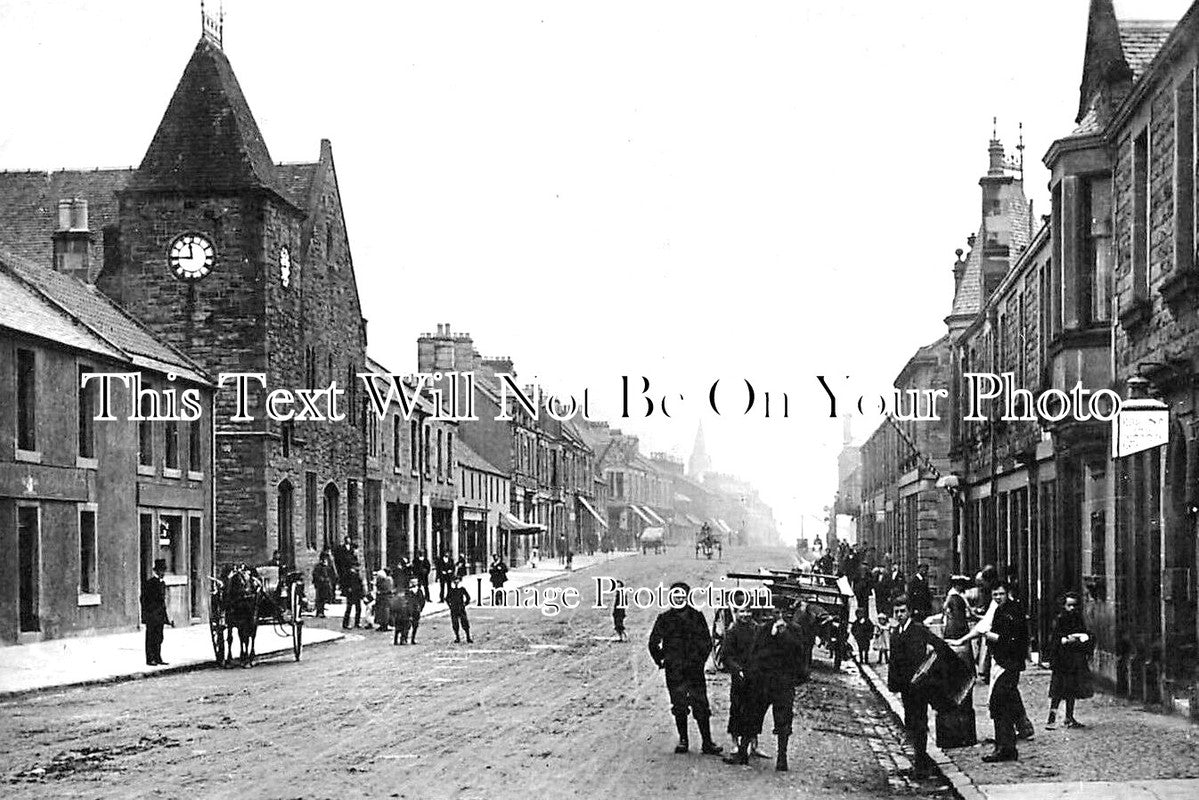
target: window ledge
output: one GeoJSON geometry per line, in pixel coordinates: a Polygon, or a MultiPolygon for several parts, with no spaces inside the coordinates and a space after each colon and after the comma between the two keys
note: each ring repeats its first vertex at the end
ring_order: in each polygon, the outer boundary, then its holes
{"type": "Polygon", "coordinates": [[[1120,310],[1119,319],[1121,326],[1127,331],[1131,331],[1142,326],[1149,319],[1151,312],[1151,306],[1147,298],[1139,297],[1131,301],[1120,310]]]}
{"type": "Polygon", "coordinates": [[[95,458],[87,458],[80,456],[76,458],[76,468],[83,469],[98,470],[98,460],[95,458]]]}
{"type": "Polygon", "coordinates": [[[1187,304],[1194,304],[1199,298],[1199,271],[1190,269],[1176,271],[1161,284],[1160,293],[1167,304],[1175,307],[1187,304]]]}
{"type": "Polygon", "coordinates": [[[202,481],[204,478],[204,473],[201,471],[195,471],[189,470],[187,473],[187,479],[195,481],[202,481]]]}
{"type": "Polygon", "coordinates": [[[163,473],[163,477],[168,478],[172,478],[177,479],[182,477],[182,473],[180,469],[165,468],[164,466],[163,473]]]}
{"type": "Polygon", "coordinates": [[[97,593],[79,593],[78,596],[77,603],[78,607],[101,606],[101,595],[97,593]]]}
{"type": "Polygon", "coordinates": [[[42,464],[42,456],[40,451],[30,451],[17,448],[15,451],[14,461],[35,464],[42,464]]]}
{"type": "Polygon", "coordinates": [[[156,475],[155,467],[151,466],[139,464],[137,467],[137,474],[143,476],[148,476],[152,477],[156,475]]]}

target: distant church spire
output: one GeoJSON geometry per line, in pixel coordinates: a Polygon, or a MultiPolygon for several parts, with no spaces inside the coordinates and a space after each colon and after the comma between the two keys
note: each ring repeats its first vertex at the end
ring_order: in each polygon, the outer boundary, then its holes
{"type": "Polygon", "coordinates": [[[688,464],[688,473],[690,477],[700,481],[711,468],[710,460],[706,452],[703,431],[701,422],[697,428],[697,432],[691,455],[688,464]]]}

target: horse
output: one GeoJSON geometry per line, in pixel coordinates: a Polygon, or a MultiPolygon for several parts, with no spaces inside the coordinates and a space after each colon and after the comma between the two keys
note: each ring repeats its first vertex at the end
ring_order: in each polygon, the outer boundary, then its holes
{"type": "Polygon", "coordinates": [[[414,580],[409,588],[396,591],[391,597],[389,603],[389,620],[394,630],[393,641],[395,645],[409,643],[409,631],[411,631],[411,643],[416,644],[415,639],[425,601],[424,596],[416,588],[416,583],[414,580]]]}
{"type": "Polygon", "coordinates": [[[243,668],[253,667],[259,606],[262,594],[262,586],[256,575],[242,564],[228,568],[223,593],[223,598],[227,628],[226,661],[224,666],[232,666],[233,660],[232,652],[233,632],[236,627],[240,646],[239,662],[243,668]]]}

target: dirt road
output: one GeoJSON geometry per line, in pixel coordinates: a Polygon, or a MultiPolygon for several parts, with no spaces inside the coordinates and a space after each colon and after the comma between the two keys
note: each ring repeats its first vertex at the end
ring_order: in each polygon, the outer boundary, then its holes
{"type": "MultiPolygon", "coordinates": [[[[341,643],[308,650],[301,663],[273,659],[248,670],[208,670],[19,699],[0,704],[0,747],[8,797],[473,798],[710,797],[819,797],[942,796],[943,788],[932,782],[915,787],[895,775],[896,732],[852,667],[835,674],[826,662],[799,692],[789,773],[775,773],[772,761],[733,768],[710,756],[673,754],[675,735],[662,678],[644,647],[654,613],[629,609],[630,643],[613,642],[610,612],[589,608],[594,577],[612,574],[634,587],[682,578],[694,584],[718,579],[726,571],[790,561],[785,550],[726,550],[724,561],[697,561],[689,551],[622,559],[550,585],[578,587],[585,607],[550,618],[532,610],[471,609],[476,644],[455,645],[445,616],[426,620],[416,646],[392,647],[390,634],[368,631],[341,643]]],[[[728,676],[714,674],[708,682],[719,738],[726,746],[728,676]]]]}

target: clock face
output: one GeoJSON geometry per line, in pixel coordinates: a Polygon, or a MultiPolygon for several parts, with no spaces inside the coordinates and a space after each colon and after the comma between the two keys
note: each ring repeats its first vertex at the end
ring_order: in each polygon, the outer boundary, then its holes
{"type": "Polygon", "coordinates": [[[286,245],[280,248],[279,260],[281,281],[284,288],[289,287],[292,269],[292,265],[290,253],[286,245]]]}
{"type": "Polygon", "coordinates": [[[181,280],[195,281],[203,278],[210,273],[215,259],[215,251],[213,245],[202,235],[194,233],[184,233],[175,238],[168,251],[168,261],[174,275],[181,280]]]}

